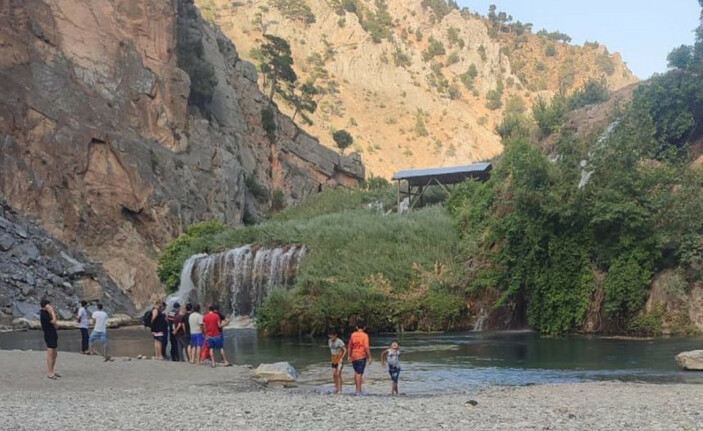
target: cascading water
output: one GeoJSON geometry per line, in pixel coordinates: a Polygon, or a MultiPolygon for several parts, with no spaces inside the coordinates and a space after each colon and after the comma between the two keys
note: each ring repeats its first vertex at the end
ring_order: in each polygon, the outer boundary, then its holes
{"type": "Polygon", "coordinates": [[[256,307],[261,304],[268,294],[276,288],[286,288],[292,286],[296,276],[300,262],[306,252],[305,246],[295,245],[271,248],[247,245],[219,253],[210,255],[201,254],[192,256],[184,263],[178,292],[169,298],[170,304],[176,301],[198,303],[205,307],[212,303],[218,304],[224,312],[230,311],[240,322],[255,315],[256,307]]]}
{"type": "MultiPolygon", "coordinates": [[[[590,179],[594,172],[594,170],[589,167],[589,162],[593,155],[592,153],[588,153],[589,160],[582,160],[579,165],[581,169],[581,177],[580,181],[578,185],[578,189],[582,189],[588,185],[590,179]]],[[[607,144],[608,140],[619,124],[621,120],[615,120],[610,124],[599,138],[596,143],[595,149],[601,148],[607,144]]]]}

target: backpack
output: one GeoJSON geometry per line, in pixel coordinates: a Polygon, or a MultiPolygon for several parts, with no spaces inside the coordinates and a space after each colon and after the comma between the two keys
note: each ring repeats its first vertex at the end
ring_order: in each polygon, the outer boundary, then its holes
{"type": "Polygon", "coordinates": [[[142,319],[142,323],[144,327],[150,328],[152,323],[152,317],[153,309],[152,309],[144,313],[142,319]]]}

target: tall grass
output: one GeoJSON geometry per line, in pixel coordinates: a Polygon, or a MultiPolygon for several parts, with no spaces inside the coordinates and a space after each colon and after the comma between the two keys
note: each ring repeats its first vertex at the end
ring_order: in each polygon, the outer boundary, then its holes
{"type": "Polygon", "coordinates": [[[351,319],[363,316],[375,330],[412,329],[445,329],[455,324],[465,308],[461,291],[454,288],[451,275],[460,267],[457,235],[451,218],[443,207],[437,206],[426,208],[404,215],[386,214],[373,205],[367,209],[367,204],[389,196],[388,191],[375,193],[332,189],[298,207],[285,211],[272,220],[258,225],[226,230],[204,230],[204,235],[189,237],[173,250],[167,250],[161,258],[161,267],[178,268],[192,253],[215,252],[247,244],[282,245],[294,243],[305,244],[309,251],[301,265],[295,287],[291,292],[275,292],[259,310],[259,327],[270,333],[317,333],[331,326],[346,327],[351,319]]]}

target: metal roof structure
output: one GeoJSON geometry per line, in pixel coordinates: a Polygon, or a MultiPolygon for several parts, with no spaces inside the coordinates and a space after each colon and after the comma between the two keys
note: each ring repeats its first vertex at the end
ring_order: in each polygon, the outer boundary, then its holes
{"type": "Polygon", "coordinates": [[[476,179],[482,181],[486,181],[489,177],[492,167],[492,163],[478,163],[461,166],[432,168],[400,171],[394,174],[392,179],[396,181],[407,181],[410,186],[422,186],[426,185],[434,180],[446,185],[460,183],[468,179],[476,179]]]}
{"type": "Polygon", "coordinates": [[[425,191],[432,186],[438,186],[443,189],[446,193],[450,193],[450,186],[458,184],[470,179],[486,182],[489,179],[492,168],[492,163],[477,163],[468,165],[461,166],[408,170],[399,171],[393,175],[392,179],[397,182],[397,189],[398,211],[403,212],[413,209],[418,203],[422,204],[425,191]],[[403,182],[407,183],[407,187],[404,191],[401,186],[403,182]],[[404,208],[400,203],[407,202],[407,207],[404,208]]]}

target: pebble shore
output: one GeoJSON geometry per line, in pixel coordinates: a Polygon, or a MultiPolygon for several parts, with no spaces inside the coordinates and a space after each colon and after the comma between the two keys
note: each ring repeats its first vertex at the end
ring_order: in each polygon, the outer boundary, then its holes
{"type": "Polygon", "coordinates": [[[7,430],[65,429],[86,430],[202,429],[206,426],[229,430],[301,430],[381,429],[385,431],[440,430],[703,430],[703,386],[678,384],[584,383],[519,387],[492,387],[464,395],[404,396],[392,398],[379,393],[361,397],[322,394],[305,387],[289,389],[257,382],[248,367],[212,368],[159,361],[118,358],[106,363],[100,358],[60,352],[57,370],[63,377],[57,381],[46,379],[44,371],[45,352],[0,351],[0,428],[7,430]]]}

